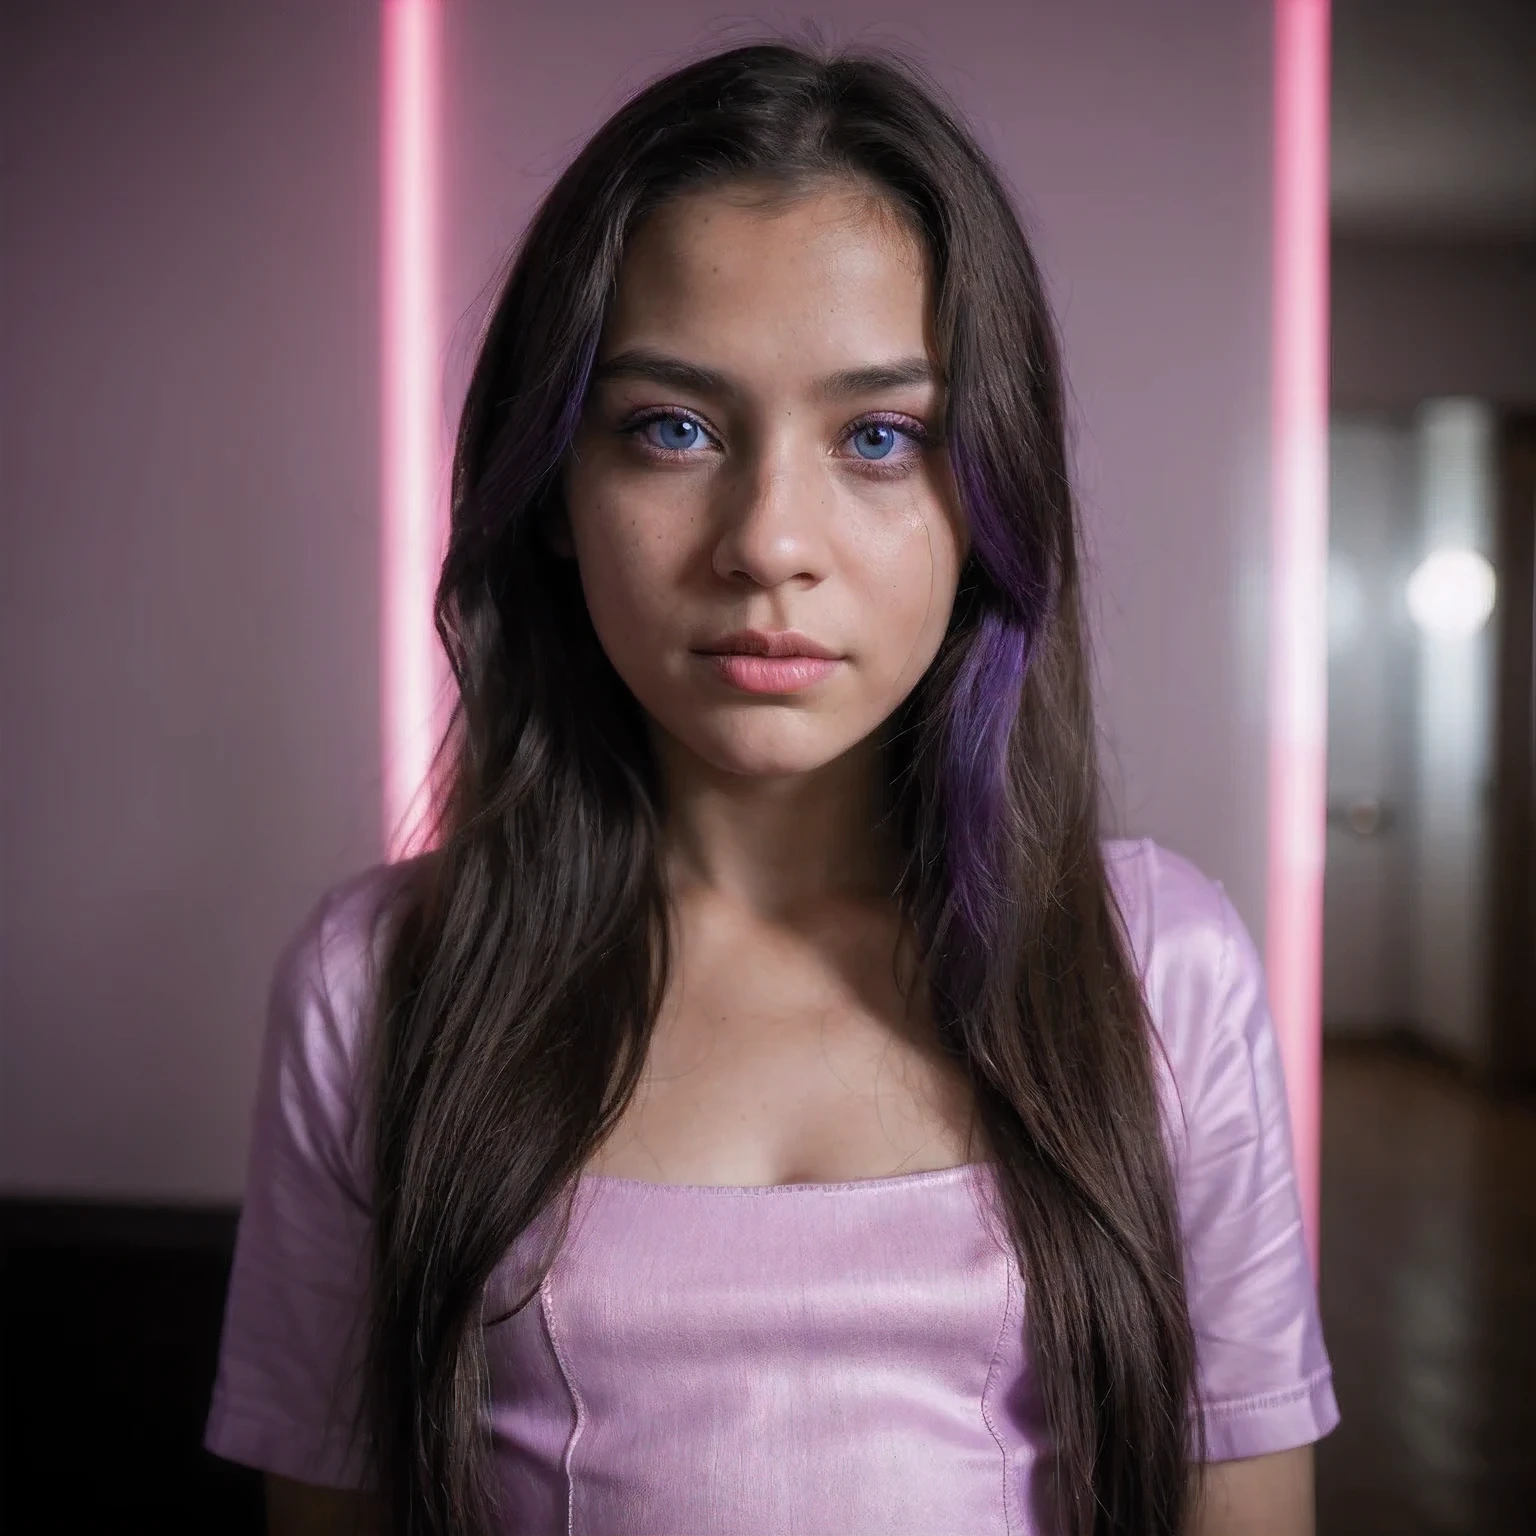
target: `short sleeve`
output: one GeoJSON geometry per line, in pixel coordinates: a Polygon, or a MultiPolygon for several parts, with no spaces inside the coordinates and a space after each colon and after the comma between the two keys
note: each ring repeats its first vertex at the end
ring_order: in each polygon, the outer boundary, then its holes
{"type": "Polygon", "coordinates": [[[356,886],[328,891],[285,947],[272,976],[243,1202],[223,1325],[218,1369],[203,1444],[221,1457],[303,1481],[348,1489],[366,1486],[361,1436],[355,1433],[372,1228],[358,1141],[357,1078],[363,939],[356,886]],[[338,968],[348,984],[333,991],[338,968]]]}
{"type": "Polygon", "coordinates": [[[1331,1431],[1339,1420],[1296,1186],[1286,1091],[1261,963],[1243,923],[1219,885],[1207,881],[1201,921],[1185,928],[1186,963],[1168,967],[1178,1006],[1190,1009],[1194,1048],[1182,1052],[1189,1076],[1182,1084],[1183,1143],[1176,1160],[1189,1301],[1198,1354],[1200,1406],[1206,1426],[1208,1460],[1217,1461],[1255,1456],[1311,1443],[1331,1431]]]}

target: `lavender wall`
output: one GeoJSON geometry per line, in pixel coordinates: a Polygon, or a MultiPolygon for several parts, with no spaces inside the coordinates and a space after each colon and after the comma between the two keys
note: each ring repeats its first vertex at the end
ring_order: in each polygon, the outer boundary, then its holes
{"type": "MultiPolygon", "coordinates": [[[[283,935],[323,884],[378,855],[376,22],[370,7],[164,5],[133,11],[75,1],[8,8],[5,21],[4,544],[0,551],[0,724],[5,740],[0,909],[4,1007],[0,1185],[15,1190],[218,1198],[238,1193],[265,977],[283,935]]],[[[960,100],[1021,196],[1059,305],[1080,428],[1077,455],[1094,559],[1103,707],[1119,826],[1159,837],[1225,879],[1252,926],[1262,929],[1269,232],[1270,8],[1221,0],[958,3],[944,9],[864,0],[818,8],[825,37],[909,47],[960,100]]],[[[750,32],[705,4],[516,6],[459,0],[447,9],[447,272],[453,337],[445,360],[444,411],[450,418],[491,282],[532,204],[603,112],[681,53],[750,32]]]]}
{"type": "Polygon", "coordinates": [[[169,3],[149,6],[8,3],[0,46],[4,152],[0,301],[4,507],[0,529],[0,1186],[27,1191],[226,1198],[239,1189],[266,982],[280,939],[326,879],[376,855],[379,814],[377,651],[377,46],[371,11],[359,6],[169,3]]]}

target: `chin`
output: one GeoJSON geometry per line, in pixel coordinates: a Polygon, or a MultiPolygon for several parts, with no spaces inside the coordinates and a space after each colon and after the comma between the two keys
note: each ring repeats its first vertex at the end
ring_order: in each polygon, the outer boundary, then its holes
{"type": "Polygon", "coordinates": [[[720,772],[760,778],[790,777],[815,772],[844,755],[862,738],[848,736],[846,730],[828,730],[829,721],[771,719],[765,710],[757,720],[722,722],[712,729],[695,724],[693,729],[672,732],[687,750],[720,772]]]}

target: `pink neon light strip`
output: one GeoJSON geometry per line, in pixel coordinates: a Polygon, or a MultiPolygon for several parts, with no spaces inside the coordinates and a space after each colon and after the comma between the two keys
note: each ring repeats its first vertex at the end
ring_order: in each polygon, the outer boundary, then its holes
{"type": "Polygon", "coordinates": [[[382,445],[381,700],[384,838],[390,859],[412,852],[414,819],[421,813],[433,740],[437,675],[431,607],[443,530],[437,319],[436,218],[437,105],[440,7],[436,0],[384,0],[382,7],[382,445]]]}
{"type": "Polygon", "coordinates": [[[1314,1267],[1317,1259],[1319,1198],[1322,907],[1325,842],[1328,321],[1328,224],[1329,0],[1276,0],[1273,375],[1273,459],[1267,971],[1288,1089],[1299,1187],[1314,1267]]]}

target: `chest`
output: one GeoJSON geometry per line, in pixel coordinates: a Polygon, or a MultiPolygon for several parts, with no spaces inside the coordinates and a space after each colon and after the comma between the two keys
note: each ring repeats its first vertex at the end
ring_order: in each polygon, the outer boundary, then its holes
{"type": "Polygon", "coordinates": [[[669,984],[637,1092],[613,1132],[588,1165],[591,1172],[676,1184],[769,1185],[885,1177],[954,1166],[984,1157],[964,1067],[939,1049],[921,988],[899,984],[889,934],[855,931],[804,943],[754,935],[685,945],[669,984]]]}
{"type": "Polygon", "coordinates": [[[849,1532],[1030,1533],[1023,1495],[1039,1438],[1015,1260],[996,1233],[995,1188],[986,1168],[955,1169],[828,1187],[706,1188],[587,1179],[578,1187],[569,1234],[533,1303],[488,1331],[490,1397],[506,1503],[521,1515],[518,1530],[668,1536],[680,1531],[794,1531],[806,1536],[845,1536],[849,1532]]]}

